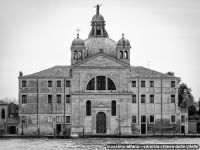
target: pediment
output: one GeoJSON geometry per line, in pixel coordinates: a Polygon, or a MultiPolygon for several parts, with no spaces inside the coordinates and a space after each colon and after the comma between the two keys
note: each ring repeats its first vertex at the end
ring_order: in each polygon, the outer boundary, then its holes
{"type": "Polygon", "coordinates": [[[108,106],[107,106],[103,103],[102,102],[94,106],[94,108],[108,108],[108,106]]]}
{"type": "Polygon", "coordinates": [[[107,66],[116,67],[124,67],[129,65],[127,64],[126,64],[116,59],[109,56],[107,56],[104,54],[101,54],[97,55],[93,57],[89,58],[82,62],[78,63],[78,66],[88,66],[103,67],[109,67],[107,66]]]}

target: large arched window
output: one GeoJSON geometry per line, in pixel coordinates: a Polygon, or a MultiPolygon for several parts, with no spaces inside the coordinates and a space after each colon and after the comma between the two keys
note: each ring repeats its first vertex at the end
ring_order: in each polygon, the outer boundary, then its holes
{"type": "Polygon", "coordinates": [[[91,101],[89,99],[86,103],[86,116],[91,116],[91,101]]]}
{"type": "Polygon", "coordinates": [[[106,77],[104,76],[97,76],[96,78],[97,80],[96,81],[97,85],[96,86],[97,90],[106,90],[106,77]]]}
{"type": "Polygon", "coordinates": [[[116,116],[116,101],[113,100],[111,103],[111,114],[112,116],[116,116]]]}
{"type": "Polygon", "coordinates": [[[89,82],[86,88],[86,90],[95,90],[95,78],[92,78],[89,82]]]}
{"type": "Polygon", "coordinates": [[[97,76],[93,78],[88,82],[86,89],[87,90],[116,90],[116,87],[114,83],[110,78],[103,76],[97,76]]]}
{"type": "Polygon", "coordinates": [[[4,119],[5,119],[5,111],[6,110],[2,109],[1,114],[1,118],[4,119]]]}
{"type": "Polygon", "coordinates": [[[116,90],[116,88],[114,82],[109,78],[107,78],[108,84],[108,90],[116,90]]]}

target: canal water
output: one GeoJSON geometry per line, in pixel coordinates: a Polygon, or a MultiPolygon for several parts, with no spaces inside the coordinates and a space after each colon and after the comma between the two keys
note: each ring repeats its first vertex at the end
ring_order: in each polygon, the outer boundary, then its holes
{"type": "Polygon", "coordinates": [[[200,138],[95,138],[75,139],[53,139],[43,138],[21,139],[1,138],[0,141],[0,150],[107,150],[106,145],[109,144],[200,144],[200,138]]]}

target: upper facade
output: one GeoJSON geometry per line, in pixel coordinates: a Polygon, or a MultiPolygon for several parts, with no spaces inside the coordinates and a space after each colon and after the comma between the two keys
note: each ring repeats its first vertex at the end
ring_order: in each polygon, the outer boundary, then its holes
{"type": "Polygon", "coordinates": [[[130,64],[130,47],[131,49],[130,42],[126,39],[124,38],[124,34],[122,34],[122,38],[117,42],[116,42],[110,38],[105,28],[105,22],[104,18],[99,12],[100,5],[97,4],[96,9],[96,14],[92,17],[91,26],[91,30],[87,39],[83,40],[79,37],[79,34],[77,34],[77,38],[73,40],[71,47],[71,64],[73,65],[96,54],[100,53],[104,53],[109,56],[126,63],[126,64],[130,64]]]}

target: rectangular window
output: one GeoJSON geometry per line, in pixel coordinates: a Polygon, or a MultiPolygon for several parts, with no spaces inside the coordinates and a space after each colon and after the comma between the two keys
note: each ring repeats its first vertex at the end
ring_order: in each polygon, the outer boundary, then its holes
{"type": "Polygon", "coordinates": [[[136,115],[133,115],[132,118],[132,123],[137,123],[137,119],[136,121],[137,118],[136,115]]]}
{"type": "Polygon", "coordinates": [[[66,116],[66,123],[70,123],[70,116],[66,116]]]}
{"type": "Polygon", "coordinates": [[[57,103],[61,103],[61,95],[57,95],[57,103]]]}
{"type": "Polygon", "coordinates": [[[175,87],[175,81],[171,81],[171,87],[175,87]]]}
{"type": "Polygon", "coordinates": [[[62,116],[56,116],[56,123],[61,123],[62,121],[62,116]]]}
{"type": "Polygon", "coordinates": [[[23,104],[27,103],[27,95],[22,95],[22,104],[23,104]]]}
{"type": "Polygon", "coordinates": [[[48,87],[52,87],[52,81],[50,79],[48,82],[48,87]]]}
{"type": "Polygon", "coordinates": [[[141,117],[141,123],[146,123],[146,117],[147,116],[143,115],[141,117]]]}
{"type": "Polygon", "coordinates": [[[23,80],[22,83],[22,87],[26,87],[27,85],[27,81],[23,80]]]}
{"type": "Polygon", "coordinates": [[[154,95],[150,95],[150,103],[154,103],[154,95]]]}
{"type": "Polygon", "coordinates": [[[145,103],[146,100],[145,95],[141,95],[141,103],[145,103]]]}
{"type": "Polygon", "coordinates": [[[154,87],[154,81],[150,81],[150,87],[154,87]]]}
{"type": "Polygon", "coordinates": [[[47,118],[48,123],[52,123],[53,119],[52,120],[52,116],[48,116],[48,120],[47,118]]]}
{"type": "Polygon", "coordinates": [[[57,87],[61,87],[61,81],[59,81],[61,80],[57,81],[57,87]]]}
{"type": "Polygon", "coordinates": [[[175,103],[175,95],[171,95],[171,103],[175,103]]]}
{"type": "Polygon", "coordinates": [[[145,81],[141,81],[141,87],[145,87],[145,81]]]}
{"type": "Polygon", "coordinates": [[[97,76],[96,80],[97,78],[97,90],[106,90],[106,77],[104,76],[97,76]]]}
{"type": "Polygon", "coordinates": [[[184,123],[185,123],[185,116],[183,115],[181,115],[181,122],[184,123]]]}
{"type": "Polygon", "coordinates": [[[51,105],[52,101],[52,95],[48,95],[48,103],[50,103],[51,105]]]}
{"type": "Polygon", "coordinates": [[[171,121],[171,123],[175,123],[176,122],[176,118],[175,115],[171,115],[170,123],[171,121]]]}
{"type": "Polygon", "coordinates": [[[66,103],[70,103],[70,98],[71,100],[70,96],[71,95],[66,95],[66,103]]]}
{"type": "Polygon", "coordinates": [[[136,87],[136,81],[132,81],[132,87],[136,87]]]}
{"type": "Polygon", "coordinates": [[[132,103],[136,103],[136,95],[132,95],[132,103]]]}
{"type": "Polygon", "coordinates": [[[150,115],[149,122],[151,123],[155,123],[154,115],[150,115]]]}
{"type": "Polygon", "coordinates": [[[67,80],[66,83],[66,87],[71,87],[71,84],[69,80],[67,80]]]}

